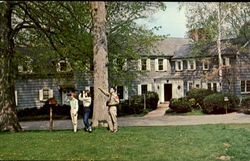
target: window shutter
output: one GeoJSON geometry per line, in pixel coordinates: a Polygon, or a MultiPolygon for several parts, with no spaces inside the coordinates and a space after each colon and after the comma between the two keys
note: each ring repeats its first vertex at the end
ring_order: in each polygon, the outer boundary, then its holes
{"type": "Polygon", "coordinates": [[[202,88],[204,89],[208,89],[207,83],[203,82],[202,83],[202,88]]]}
{"type": "Polygon", "coordinates": [[[15,91],[15,101],[17,107],[18,105],[17,92],[17,90],[15,90],[15,91]]]}
{"type": "Polygon", "coordinates": [[[138,95],[141,95],[141,85],[139,83],[138,88],[138,95]]]}
{"type": "Polygon", "coordinates": [[[139,59],[138,62],[138,70],[141,70],[141,59],[139,59]]]}
{"type": "Polygon", "coordinates": [[[43,89],[39,90],[39,100],[42,101],[43,101],[43,89]]]}
{"type": "Polygon", "coordinates": [[[175,61],[175,71],[179,71],[178,66],[178,61],[175,61]]]}
{"type": "Polygon", "coordinates": [[[124,86],[124,99],[127,100],[128,98],[128,87],[124,86]]]}
{"type": "Polygon", "coordinates": [[[158,65],[159,67],[158,63],[158,59],[155,59],[155,71],[158,71],[159,69],[159,68],[158,65]]]}
{"type": "Polygon", "coordinates": [[[152,84],[148,84],[147,87],[148,91],[152,91],[152,84]]]}
{"type": "Polygon", "coordinates": [[[146,62],[146,67],[149,72],[151,70],[151,66],[150,61],[151,63],[150,59],[147,59],[146,62]]]}
{"type": "Polygon", "coordinates": [[[167,59],[163,59],[163,71],[167,71],[167,59]]]}
{"type": "Polygon", "coordinates": [[[49,91],[49,98],[52,98],[53,96],[53,90],[51,88],[49,91]]]}
{"type": "Polygon", "coordinates": [[[225,58],[225,65],[228,66],[230,65],[230,61],[229,58],[225,58]]]}

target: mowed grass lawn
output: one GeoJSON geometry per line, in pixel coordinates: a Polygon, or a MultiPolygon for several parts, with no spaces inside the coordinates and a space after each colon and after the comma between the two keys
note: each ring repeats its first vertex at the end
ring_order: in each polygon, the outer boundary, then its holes
{"type": "Polygon", "coordinates": [[[218,125],[178,126],[139,127],[120,127],[119,133],[109,133],[106,128],[97,128],[91,133],[87,133],[81,130],[74,134],[71,130],[60,131],[30,131],[15,133],[4,132],[0,134],[0,160],[154,160],[187,161],[204,161],[225,160],[250,161],[250,124],[234,124],[228,125],[220,124],[218,125]]]}

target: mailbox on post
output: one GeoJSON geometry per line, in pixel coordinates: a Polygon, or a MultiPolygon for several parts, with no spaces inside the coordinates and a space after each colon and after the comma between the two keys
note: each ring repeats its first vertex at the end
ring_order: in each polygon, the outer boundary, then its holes
{"type": "Polygon", "coordinates": [[[53,129],[53,107],[58,106],[57,100],[53,97],[49,99],[48,102],[50,109],[50,131],[54,130],[53,129]]]}

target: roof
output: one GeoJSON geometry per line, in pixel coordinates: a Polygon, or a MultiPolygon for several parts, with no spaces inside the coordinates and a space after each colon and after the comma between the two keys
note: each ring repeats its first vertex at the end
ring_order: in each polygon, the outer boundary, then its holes
{"type": "MultiPolygon", "coordinates": [[[[217,48],[217,43],[215,42],[211,42],[213,43],[208,43],[200,47],[202,47],[200,54],[198,54],[196,55],[191,53],[192,48],[192,44],[185,44],[180,47],[176,50],[174,56],[171,58],[176,59],[186,58],[197,57],[209,57],[218,55],[217,48]]],[[[244,46],[244,44],[248,41],[245,39],[239,38],[236,38],[232,39],[225,39],[221,41],[221,51],[222,55],[231,55],[235,54],[239,51],[240,47],[244,46]]],[[[250,44],[250,42],[248,45],[249,48],[250,44]]]]}
{"type": "Polygon", "coordinates": [[[176,51],[181,47],[186,44],[188,44],[190,39],[183,38],[179,38],[169,37],[161,41],[159,41],[155,43],[156,49],[157,50],[159,51],[152,50],[151,52],[153,53],[150,55],[159,55],[170,56],[174,56],[175,51],[176,51]]]}

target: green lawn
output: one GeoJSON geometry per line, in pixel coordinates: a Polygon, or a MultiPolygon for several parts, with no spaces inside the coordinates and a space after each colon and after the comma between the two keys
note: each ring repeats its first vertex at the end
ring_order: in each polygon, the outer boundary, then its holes
{"type": "Polygon", "coordinates": [[[165,114],[168,115],[183,116],[198,115],[207,115],[203,113],[202,110],[197,109],[199,110],[192,110],[191,112],[183,113],[178,113],[174,112],[170,109],[168,110],[167,110],[165,114]]]}
{"type": "Polygon", "coordinates": [[[31,131],[15,133],[4,132],[0,134],[0,160],[159,160],[182,161],[213,161],[223,159],[227,159],[241,161],[250,161],[250,124],[234,124],[232,125],[209,125],[187,126],[169,126],[147,127],[120,127],[119,133],[109,133],[106,128],[99,128],[94,130],[93,133],[87,133],[81,130],[74,134],[71,130],[62,131],[31,131]]]}

